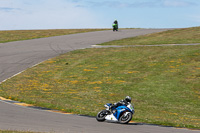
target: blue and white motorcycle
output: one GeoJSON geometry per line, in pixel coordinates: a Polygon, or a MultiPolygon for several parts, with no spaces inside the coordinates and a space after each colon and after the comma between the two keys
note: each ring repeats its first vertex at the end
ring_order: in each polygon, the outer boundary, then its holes
{"type": "Polygon", "coordinates": [[[132,106],[130,102],[127,106],[123,105],[116,107],[112,107],[112,104],[110,103],[108,103],[104,105],[106,108],[106,109],[99,112],[96,117],[97,121],[102,122],[106,120],[110,121],[114,121],[118,122],[122,124],[126,124],[130,122],[135,111],[134,110],[134,106],[132,106]]]}

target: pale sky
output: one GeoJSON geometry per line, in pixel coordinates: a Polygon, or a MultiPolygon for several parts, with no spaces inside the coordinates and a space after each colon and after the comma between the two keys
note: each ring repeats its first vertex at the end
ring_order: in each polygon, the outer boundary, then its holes
{"type": "Polygon", "coordinates": [[[119,23],[119,28],[180,28],[200,26],[200,0],[0,0],[0,30],[19,30],[26,29],[24,30],[33,29],[63,29],[86,28],[111,28],[113,22],[116,18],[119,23]]]}

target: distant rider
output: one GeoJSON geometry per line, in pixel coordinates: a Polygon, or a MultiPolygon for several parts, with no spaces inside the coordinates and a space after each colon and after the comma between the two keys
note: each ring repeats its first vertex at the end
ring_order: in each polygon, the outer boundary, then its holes
{"type": "Polygon", "coordinates": [[[115,18],[114,24],[117,24],[118,26],[118,22],[115,18]]]}
{"type": "Polygon", "coordinates": [[[118,31],[118,22],[115,18],[115,21],[112,23],[116,25],[116,29],[114,30],[118,31]]]}

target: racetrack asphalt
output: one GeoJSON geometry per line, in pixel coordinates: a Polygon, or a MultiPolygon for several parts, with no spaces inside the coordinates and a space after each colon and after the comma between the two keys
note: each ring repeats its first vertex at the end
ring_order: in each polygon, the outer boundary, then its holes
{"type": "MultiPolygon", "coordinates": [[[[167,127],[137,123],[132,123],[125,125],[115,123],[107,122],[97,122],[94,117],[90,117],[50,112],[46,110],[32,108],[30,107],[20,106],[12,103],[5,100],[0,100],[0,129],[4,130],[37,131],[42,132],[75,133],[94,133],[111,132],[119,133],[123,132],[128,133],[187,133],[200,132],[186,129],[179,129],[171,127],[167,127]]],[[[37,39],[23,41],[19,41],[0,44],[0,82],[3,82],[7,79],[25,70],[30,67],[48,59],[70,51],[78,49],[91,48],[93,45],[114,40],[142,35],[166,30],[168,29],[131,29],[127,30],[121,30],[118,32],[108,31],[104,31],[92,32],[76,34],[53,37],[37,39]]]]}

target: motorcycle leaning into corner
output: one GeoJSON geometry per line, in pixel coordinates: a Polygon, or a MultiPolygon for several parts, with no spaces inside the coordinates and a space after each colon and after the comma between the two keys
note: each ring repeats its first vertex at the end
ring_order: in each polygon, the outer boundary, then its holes
{"type": "Polygon", "coordinates": [[[117,107],[113,107],[111,103],[108,103],[104,105],[106,108],[106,109],[99,112],[96,117],[97,121],[102,122],[106,120],[118,122],[122,124],[128,124],[130,122],[135,111],[134,110],[134,106],[130,105],[132,104],[130,102],[127,106],[125,105],[121,105],[117,107]]]}

